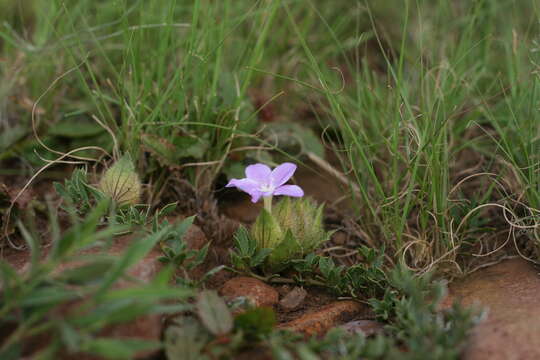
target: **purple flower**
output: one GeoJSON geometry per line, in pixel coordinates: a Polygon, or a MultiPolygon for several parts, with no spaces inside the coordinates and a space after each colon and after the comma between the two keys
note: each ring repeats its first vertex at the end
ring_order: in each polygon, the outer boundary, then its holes
{"type": "Polygon", "coordinates": [[[249,194],[252,198],[252,202],[257,202],[261,197],[270,197],[274,195],[283,195],[295,197],[301,197],[305,194],[300,187],[295,185],[284,185],[293,175],[297,167],[294,163],[284,163],[271,170],[267,165],[261,164],[256,164],[248,166],[245,171],[246,178],[240,179],[232,179],[225,187],[235,187],[249,194]]]}

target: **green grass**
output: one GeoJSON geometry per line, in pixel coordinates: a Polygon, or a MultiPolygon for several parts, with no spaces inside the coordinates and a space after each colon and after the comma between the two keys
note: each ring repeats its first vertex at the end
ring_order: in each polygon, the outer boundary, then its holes
{"type": "MultiPolygon", "coordinates": [[[[351,195],[359,222],[372,246],[387,245],[396,260],[401,257],[414,268],[426,269],[437,263],[453,268],[463,243],[469,252],[487,228],[502,230],[496,219],[479,219],[478,205],[497,204],[506,207],[513,225],[526,226],[529,239],[538,242],[537,232],[540,186],[538,166],[539,137],[537,92],[538,76],[538,8],[533,1],[514,2],[509,0],[495,3],[486,1],[457,5],[450,1],[405,1],[396,8],[381,4],[312,1],[256,2],[223,1],[218,3],[169,1],[166,5],[146,2],[27,2],[22,6],[6,6],[2,38],[2,92],[4,99],[2,157],[25,156],[36,166],[41,162],[32,151],[38,144],[30,132],[30,107],[39,98],[36,117],[38,134],[48,148],[37,147],[40,156],[52,159],[75,147],[98,146],[114,158],[128,151],[136,161],[145,181],[154,184],[150,191],[157,195],[167,183],[170,169],[174,169],[208,196],[219,173],[234,174],[235,161],[261,158],[241,149],[268,141],[257,136],[257,111],[248,92],[259,87],[266,97],[264,104],[275,102],[286,118],[299,121],[297,113],[307,106],[314,110],[321,126],[333,128],[339,140],[333,145],[351,184],[351,195]],[[478,189],[470,189],[468,175],[478,189]]],[[[88,149],[75,155],[97,158],[103,153],[88,149]]]]}
{"type": "MultiPolygon", "coordinates": [[[[382,22],[375,9],[358,5],[358,23],[363,20],[372,23],[373,41],[353,51],[347,51],[344,45],[365,35],[358,24],[357,33],[336,34],[333,18],[321,15],[318,25],[334,41],[334,48],[342,50],[337,56],[348,79],[340,90],[342,79],[328,65],[328,59],[321,57],[318,43],[310,39],[312,29],[304,28],[294,15],[295,3],[285,6],[288,18],[311,70],[307,82],[320,84],[325,109],[320,118],[330,118],[342,140],[335,147],[343,166],[350,175],[351,191],[361,227],[368,235],[367,242],[374,246],[386,245],[394,254],[415,269],[424,270],[436,265],[464,271],[455,261],[462,254],[470,251],[486,232],[528,226],[527,242],[538,242],[538,189],[540,185],[538,101],[535,97],[538,80],[538,53],[535,49],[538,36],[538,10],[532,2],[477,2],[459,6],[449,1],[438,1],[436,5],[420,1],[405,1],[400,7],[393,25],[382,22]],[[477,206],[503,206],[511,213],[501,226],[496,218],[479,218],[477,206]],[[374,68],[366,54],[377,53],[384,71],[374,68]],[[482,178],[472,190],[466,179],[482,178]]],[[[500,208],[496,215],[502,217],[500,208]]]]}

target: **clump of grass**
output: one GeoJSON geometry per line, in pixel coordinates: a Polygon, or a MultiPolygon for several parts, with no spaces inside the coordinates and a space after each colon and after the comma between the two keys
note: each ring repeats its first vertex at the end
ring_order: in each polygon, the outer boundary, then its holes
{"type": "Polygon", "coordinates": [[[314,98],[326,104],[319,111],[320,120],[330,119],[340,137],[335,149],[350,180],[352,202],[366,243],[377,246],[384,244],[396,262],[402,261],[418,271],[426,271],[434,267],[456,273],[467,272],[468,263],[462,261],[472,251],[486,255],[481,240],[487,233],[495,235],[502,231],[513,232],[518,224],[509,224],[502,210],[486,219],[477,211],[493,204],[500,206],[525,200],[528,220],[521,222],[521,216],[511,218],[530,230],[525,240],[530,244],[537,241],[538,222],[531,219],[538,215],[538,162],[535,155],[538,149],[537,115],[532,115],[537,78],[522,79],[538,67],[525,55],[535,47],[531,36],[539,27],[532,25],[537,12],[533,2],[523,2],[515,6],[510,2],[497,3],[481,2],[458,7],[449,1],[438,2],[436,6],[405,1],[390,30],[375,8],[364,8],[363,17],[358,15],[357,24],[369,21],[376,46],[365,50],[380,53],[384,72],[376,71],[366,58],[360,56],[360,46],[355,52],[347,50],[344,44],[369,35],[359,26],[337,34],[334,29],[339,26],[312,7],[314,13],[326,27],[327,37],[333,39],[342,71],[337,75],[320,56],[303,23],[295,18],[295,4],[284,6],[297,43],[302,47],[311,72],[296,82],[300,85],[319,83],[322,96],[314,98]],[[502,163],[501,158],[507,158],[516,172],[520,184],[516,187],[508,187],[509,173],[497,170],[508,167],[508,162],[502,163]],[[465,186],[464,178],[481,176],[495,172],[474,185],[482,188],[461,192],[465,186]],[[516,15],[510,21],[501,21],[509,11],[516,15]],[[519,35],[520,45],[510,39],[519,35]],[[456,199],[456,191],[464,197],[456,199]],[[465,199],[467,191],[473,196],[465,199]]]}
{"type": "MultiPolygon", "coordinates": [[[[166,6],[139,2],[132,4],[118,2],[103,4],[87,1],[72,6],[58,1],[52,1],[46,5],[35,2],[28,7],[37,14],[33,31],[23,40],[15,28],[7,30],[2,34],[7,43],[2,52],[10,64],[19,52],[26,57],[20,66],[25,76],[33,78],[32,85],[43,92],[56,77],[69,72],[34,109],[36,131],[48,148],[67,153],[67,146],[81,146],[86,143],[101,146],[115,155],[130,152],[140,171],[155,184],[158,192],[172,169],[179,171],[202,191],[208,193],[215,178],[222,168],[232,147],[247,143],[238,134],[249,134],[257,123],[247,92],[253,79],[251,67],[261,61],[278,4],[262,3],[247,9],[237,2],[229,1],[203,5],[200,0],[186,5],[173,1],[166,6]],[[41,77],[37,75],[46,69],[54,70],[41,77]],[[68,94],[59,103],[57,95],[64,93],[68,94]],[[259,33],[256,37],[251,33],[255,27],[259,33]],[[88,129],[88,136],[83,135],[82,129],[88,129]],[[75,140],[66,144],[66,138],[75,140]],[[216,24],[215,18],[223,19],[216,24]]],[[[32,143],[14,135],[8,144],[13,147],[4,156],[23,153],[35,161],[31,154],[32,143]]],[[[31,129],[29,115],[20,123],[22,134],[31,129]]],[[[8,96],[20,89],[14,85],[5,91],[8,96]]],[[[26,96],[36,99],[41,94],[34,92],[26,96]]]]}
{"type": "Polygon", "coordinates": [[[43,255],[43,238],[34,236],[19,222],[19,227],[29,249],[30,266],[25,272],[19,272],[4,260],[0,261],[2,288],[0,298],[1,328],[10,329],[3,338],[0,347],[0,358],[5,359],[17,359],[24,356],[37,356],[45,358],[56,358],[60,354],[73,353],[85,353],[106,358],[133,358],[137,352],[159,348],[160,343],[151,341],[106,337],[102,331],[107,327],[132,321],[138,318],[155,314],[165,314],[185,310],[185,305],[177,302],[181,299],[185,299],[193,293],[184,286],[170,286],[168,282],[172,273],[170,267],[166,267],[147,284],[133,284],[128,287],[116,287],[119,281],[124,280],[128,269],[143,259],[154,246],[169,235],[173,226],[163,226],[157,232],[135,236],[122,254],[110,257],[106,251],[90,256],[81,251],[94,247],[106,249],[111,243],[113,235],[126,230],[126,225],[112,225],[100,227],[100,219],[107,214],[109,206],[107,200],[97,204],[82,221],[78,221],[68,230],[60,232],[55,213],[51,210],[51,225],[53,236],[50,250],[43,255]],[[64,271],[58,272],[59,266],[65,266],[64,271]]]}

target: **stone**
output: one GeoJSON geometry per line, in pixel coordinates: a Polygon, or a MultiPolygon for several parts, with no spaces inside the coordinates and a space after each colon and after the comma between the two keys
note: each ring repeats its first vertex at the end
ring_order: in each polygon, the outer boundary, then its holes
{"type": "Polygon", "coordinates": [[[383,332],[384,328],[384,324],[373,320],[359,320],[355,321],[351,321],[338,327],[352,334],[362,334],[367,337],[375,335],[383,332]]]}
{"type": "Polygon", "coordinates": [[[455,300],[466,306],[475,306],[484,308],[487,312],[486,319],[476,326],[470,338],[462,358],[466,360],[527,360],[540,359],[540,278],[538,270],[530,263],[520,258],[505,261],[493,266],[482,269],[461,280],[454,282],[449,288],[449,297],[442,303],[442,308],[449,308],[455,300]]]}
{"type": "Polygon", "coordinates": [[[246,297],[252,302],[254,306],[266,306],[273,307],[278,301],[279,297],[277,291],[272,287],[257,279],[249,277],[235,277],[235,278],[228,280],[220,289],[219,293],[230,300],[240,297],[246,297]]]}
{"type": "Polygon", "coordinates": [[[296,287],[289,292],[281,299],[279,303],[282,310],[287,311],[293,311],[299,308],[303,303],[307,295],[307,291],[300,287],[296,287]]]}
{"type": "Polygon", "coordinates": [[[329,330],[334,327],[352,320],[356,318],[365,316],[369,313],[369,309],[366,305],[350,300],[345,301],[338,301],[327,305],[316,311],[308,313],[292,321],[280,325],[277,327],[299,332],[305,334],[306,336],[319,335],[323,335],[329,330]]]}
{"type": "MultiPolygon", "coordinates": [[[[183,239],[186,243],[188,248],[191,249],[199,250],[205,246],[208,242],[207,238],[205,234],[199,226],[192,224],[188,229],[184,235],[183,239]]],[[[172,224],[180,223],[186,218],[183,216],[168,216],[167,221],[172,224]]]]}

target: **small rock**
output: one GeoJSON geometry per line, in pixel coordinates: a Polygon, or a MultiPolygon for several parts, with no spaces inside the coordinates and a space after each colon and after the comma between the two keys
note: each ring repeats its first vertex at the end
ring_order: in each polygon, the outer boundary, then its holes
{"type": "Polygon", "coordinates": [[[362,334],[367,337],[380,333],[384,330],[384,325],[376,321],[370,320],[360,320],[356,321],[351,321],[347,323],[340,326],[339,327],[343,329],[352,334],[362,334]]]}
{"type": "MultiPolygon", "coordinates": [[[[198,225],[192,224],[188,229],[184,235],[183,239],[189,249],[199,250],[205,246],[208,241],[204,233],[198,225]]],[[[186,218],[183,216],[168,216],[167,221],[172,224],[178,224],[186,218]]]]}
{"type": "Polygon", "coordinates": [[[276,289],[281,297],[283,297],[287,295],[292,289],[293,288],[289,285],[285,284],[284,285],[278,286],[276,289]]]}
{"type": "Polygon", "coordinates": [[[220,290],[220,294],[230,299],[233,299],[239,297],[247,297],[252,301],[255,306],[267,306],[271,307],[278,302],[278,294],[276,290],[258,279],[247,277],[236,277],[229,280],[224,284],[220,290]]]}
{"type": "Polygon", "coordinates": [[[301,306],[305,299],[307,295],[307,291],[300,287],[296,287],[291,291],[284,297],[280,300],[280,304],[281,308],[285,311],[292,311],[297,309],[301,306]]]}
{"type": "Polygon", "coordinates": [[[350,321],[356,317],[366,316],[369,310],[366,305],[353,301],[339,301],[327,305],[316,311],[304,315],[290,322],[279,325],[278,327],[303,333],[308,336],[317,335],[322,335],[332,328],[344,322],[350,321]]]}

